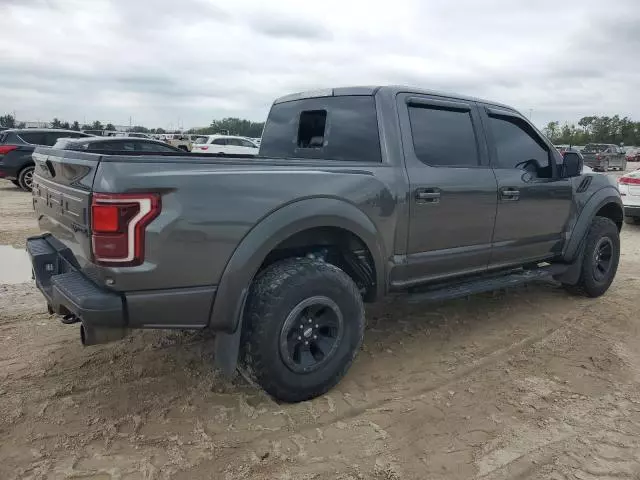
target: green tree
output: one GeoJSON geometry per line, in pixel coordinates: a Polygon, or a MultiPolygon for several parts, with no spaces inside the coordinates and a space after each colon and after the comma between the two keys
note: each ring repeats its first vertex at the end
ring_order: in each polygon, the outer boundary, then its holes
{"type": "Polygon", "coordinates": [[[106,130],[111,131],[115,131],[116,129],[116,128],[113,124],[109,123],[103,128],[106,130]]]}
{"type": "Polygon", "coordinates": [[[133,126],[130,130],[130,132],[139,133],[150,133],[150,130],[147,128],[143,126],[133,126]]]}
{"type": "Polygon", "coordinates": [[[543,130],[543,132],[553,143],[557,143],[559,136],[559,122],[554,121],[548,123],[543,130]]]}
{"type": "Polygon", "coordinates": [[[51,123],[50,126],[51,128],[56,129],[60,129],[62,125],[62,123],[58,118],[54,118],[51,123]]]}
{"type": "Polygon", "coordinates": [[[14,116],[10,114],[5,114],[7,115],[0,116],[0,126],[11,128],[15,128],[16,127],[16,123],[15,118],[14,116]]]}
{"type": "Polygon", "coordinates": [[[103,130],[104,128],[104,127],[99,120],[95,120],[91,126],[91,129],[98,130],[103,130]]]}
{"type": "Polygon", "coordinates": [[[88,124],[83,124],[81,127],[82,130],[89,130],[93,128],[92,125],[88,124]]]}
{"type": "Polygon", "coordinates": [[[19,122],[18,124],[17,122],[16,128],[22,129],[26,128],[26,123],[24,122],[19,122]]]}
{"type": "Polygon", "coordinates": [[[157,134],[164,134],[167,132],[162,128],[157,128],[155,132],[157,134]]]}
{"type": "Polygon", "coordinates": [[[78,121],[74,121],[72,125],[71,124],[71,129],[77,131],[81,130],[80,129],[80,125],[78,121]]]}
{"type": "Polygon", "coordinates": [[[70,125],[68,121],[67,123],[66,121],[61,123],[61,127],[60,128],[68,130],[70,129],[70,125]]]}

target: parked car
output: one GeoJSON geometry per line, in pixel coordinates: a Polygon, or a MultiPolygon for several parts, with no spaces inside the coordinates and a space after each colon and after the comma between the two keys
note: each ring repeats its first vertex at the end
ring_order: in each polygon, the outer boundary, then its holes
{"type": "Polygon", "coordinates": [[[192,145],[191,153],[207,153],[226,154],[249,155],[257,155],[259,147],[254,143],[246,138],[242,137],[222,135],[209,135],[204,139],[198,138],[192,145]]]}
{"type": "Polygon", "coordinates": [[[225,158],[190,155],[154,157],[97,154],[40,148],[34,153],[36,164],[34,207],[44,234],[26,241],[37,285],[53,313],[81,321],[80,338],[86,346],[122,338],[130,328],[210,329],[215,332],[216,364],[230,374],[239,360],[270,395],[287,402],[307,400],[328,391],[347,372],[362,343],[365,329],[363,302],[373,302],[392,292],[412,289],[411,302],[448,299],[554,277],[571,291],[597,298],[608,290],[618,267],[623,208],[615,181],[607,175],[581,175],[582,158],[573,151],[562,156],[526,118],[508,106],[461,96],[404,87],[352,87],[283,97],[273,104],[264,129],[260,157],[225,158]]]}
{"type": "Polygon", "coordinates": [[[618,186],[624,207],[625,222],[633,224],[640,224],[640,168],[624,175],[618,179],[618,186]]]}
{"type": "Polygon", "coordinates": [[[636,162],[640,161],[640,149],[629,149],[631,150],[627,150],[626,156],[626,160],[629,162],[636,162]]]}
{"type": "Polygon", "coordinates": [[[32,153],[38,145],[53,146],[60,137],[84,138],[92,136],[77,131],[54,129],[11,129],[0,132],[0,178],[5,178],[24,190],[31,191],[34,168],[34,162],[32,158],[32,153]]]}
{"type": "Polygon", "coordinates": [[[63,138],[58,140],[53,148],[57,149],[70,150],[100,152],[123,152],[166,153],[183,153],[181,149],[174,147],[163,142],[151,139],[134,137],[94,137],[86,139],[81,139],[63,138]]]}
{"type": "Polygon", "coordinates": [[[625,154],[621,147],[611,144],[587,144],[582,151],[585,163],[595,170],[605,172],[611,169],[615,169],[624,171],[626,168],[626,162],[625,154]]]}

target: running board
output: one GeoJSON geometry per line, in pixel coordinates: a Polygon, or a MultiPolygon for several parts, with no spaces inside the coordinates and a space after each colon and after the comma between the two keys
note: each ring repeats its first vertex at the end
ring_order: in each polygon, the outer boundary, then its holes
{"type": "Polygon", "coordinates": [[[464,297],[475,294],[503,289],[541,280],[550,280],[554,277],[565,272],[569,265],[555,264],[533,269],[519,269],[508,273],[488,274],[461,282],[451,283],[444,285],[439,285],[431,287],[421,287],[417,289],[413,289],[411,294],[407,298],[407,303],[416,303],[449,300],[464,297]]]}

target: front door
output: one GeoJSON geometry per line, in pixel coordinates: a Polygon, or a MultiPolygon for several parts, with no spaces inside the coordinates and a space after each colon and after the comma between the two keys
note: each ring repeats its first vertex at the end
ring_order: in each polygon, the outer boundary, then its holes
{"type": "Polygon", "coordinates": [[[498,184],[498,203],[491,261],[491,267],[496,268],[548,259],[561,252],[572,203],[572,188],[569,179],[559,178],[560,154],[536,130],[526,119],[511,110],[489,107],[480,109],[489,142],[492,164],[498,184]]]}
{"type": "Polygon", "coordinates": [[[447,100],[440,97],[407,94],[399,97],[399,108],[406,167],[410,186],[409,211],[409,230],[405,274],[402,287],[453,276],[483,271],[487,268],[490,257],[492,236],[496,211],[496,179],[489,165],[480,118],[475,103],[462,100],[447,100]]]}

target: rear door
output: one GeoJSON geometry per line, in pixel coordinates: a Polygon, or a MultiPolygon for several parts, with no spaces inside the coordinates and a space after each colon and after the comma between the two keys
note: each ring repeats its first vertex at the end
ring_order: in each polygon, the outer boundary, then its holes
{"type": "Polygon", "coordinates": [[[423,95],[405,94],[399,96],[398,104],[406,166],[410,187],[410,221],[404,284],[410,285],[445,277],[480,272],[486,269],[490,258],[492,237],[496,212],[496,179],[489,165],[486,148],[476,104],[468,101],[451,100],[423,95]]]}
{"type": "Polygon", "coordinates": [[[538,133],[528,121],[514,111],[488,106],[481,111],[490,148],[491,162],[498,184],[498,203],[491,261],[491,266],[496,268],[547,259],[561,252],[572,203],[572,187],[569,179],[560,178],[558,165],[563,160],[556,149],[538,133]]]}
{"type": "Polygon", "coordinates": [[[234,153],[230,151],[230,147],[228,145],[228,139],[224,138],[214,138],[211,143],[210,150],[209,148],[209,153],[234,153]]]}

